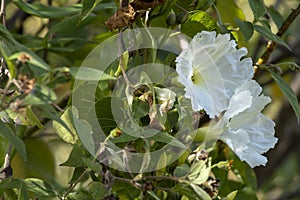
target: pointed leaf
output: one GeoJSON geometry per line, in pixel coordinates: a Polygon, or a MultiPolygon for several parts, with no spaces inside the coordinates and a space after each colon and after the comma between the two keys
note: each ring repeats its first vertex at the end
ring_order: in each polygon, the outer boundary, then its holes
{"type": "Polygon", "coordinates": [[[297,118],[298,124],[300,121],[300,115],[299,106],[298,102],[297,97],[293,91],[288,83],[279,75],[271,70],[269,70],[271,74],[272,77],[279,87],[280,89],[288,100],[292,107],[294,111],[297,118]]]}
{"type": "Polygon", "coordinates": [[[290,50],[290,48],[284,40],[276,35],[277,34],[272,33],[272,31],[268,28],[265,26],[263,27],[258,25],[254,25],[254,29],[258,32],[264,36],[268,39],[273,41],[279,44],[284,46],[290,50]]]}
{"type": "Polygon", "coordinates": [[[16,149],[24,161],[26,162],[27,160],[26,150],[24,142],[19,138],[17,137],[13,131],[8,125],[4,123],[0,120],[0,133],[9,140],[16,149]]]}
{"type": "Polygon", "coordinates": [[[255,19],[256,18],[263,16],[265,14],[266,10],[264,3],[262,0],[248,0],[249,3],[252,11],[254,15],[255,19]]]}

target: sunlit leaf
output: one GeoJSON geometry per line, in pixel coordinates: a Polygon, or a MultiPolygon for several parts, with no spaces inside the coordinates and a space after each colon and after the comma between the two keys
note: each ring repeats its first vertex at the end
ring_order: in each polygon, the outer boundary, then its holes
{"type": "Polygon", "coordinates": [[[201,30],[214,31],[219,31],[219,29],[217,25],[215,20],[210,17],[206,12],[202,11],[198,11],[195,13],[190,15],[188,21],[181,25],[181,31],[191,37],[192,37],[197,33],[203,31],[201,30]]]}
{"type": "Polygon", "coordinates": [[[53,121],[52,125],[54,129],[58,135],[60,137],[66,142],[73,144],[77,141],[78,137],[76,129],[76,127],[74,127],[74,118],[71,107],[68,107],[61,116],[61,119],[68,128],[68,129],[62,124],[57,121],[53,121]]]}
{"type": "Polygon", "coordinates": [[[191,167],[189,173],[188,178],[192,183],[197,184],[201,184],[205,182],[208,179],[210,171],[211,163],[211,158],[207,160],[200,160],[195,162],[191,167]]]}

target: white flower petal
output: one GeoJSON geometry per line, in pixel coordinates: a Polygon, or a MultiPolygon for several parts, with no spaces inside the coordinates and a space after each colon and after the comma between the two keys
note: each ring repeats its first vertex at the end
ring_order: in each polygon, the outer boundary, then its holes
{"type": "MultiPolygon", "coordinates": [[[[226,143],[235,153],[240,159],[247,162],[252,167],[263,165],[267,162],[267,159],[260,154],[267,152],[269,149],[274,147],[277,142],[277,138],[274,137],[274,128],[275,124],[272,120],[260,113],[263,108],[270,102],[270,98],[260,94],[262,89],[256,81],[248,81],[236,89],[235,93],[230,101],[229,106],[223,117],[220,119],[224,121],[223,133],[220,135],[220,139],[226,143]]],[[[219,131],[222,128],[218,127],[219,131]]]]}
{"type": "Polygon", "coordinates": [[[267,161],[266,157],[263,156],[254,149],[248,146],[250,140],[249,136],[247,132],[241,129],[239,129],[239,130],[235,132],[231,132],[227,131],[222,134],[220,139],[228,145],[233,151],[242,161],[246,161],[252,168],[256,166],[263,165],[265,165],[267,161]]]}
{"type": "Polygon", "coordinates": [[[246,90],[234,95],[233,95],[229,103],[228,110],[227,108],[226,114],[226,118],[228,118],[228,119],[233,117],[241,112],[245,111],[247,109],[251,106],[252,102],[252,97],[251,92],[246,90]]]}
{"type": "Polygon", "coordinates": [[[246,48],[236,49],[237,45],[234,40],[230,40],[230,34],[221,35],[220,33],[217,37],[215,32],[210,32],[204,31],[197,34],[190,43],[188,48],[181,53],[176,59],[177,65],[176,70],[179,76],[178,80],[185,86],[186,96],[184,97],[191,98],[193,110],[197,111],[200,109],[204,109],[212,119],[217,116],[226,109],[229,100],[233,94],[235,89],[242,84],[253,77],[253,70],[251,58],[247,58],[242,60],[240,59],[247,54],[246,48]]]}

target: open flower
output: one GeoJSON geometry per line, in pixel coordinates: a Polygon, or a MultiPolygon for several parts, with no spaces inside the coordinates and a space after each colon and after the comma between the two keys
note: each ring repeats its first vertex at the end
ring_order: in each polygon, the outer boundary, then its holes
{"type": "Polygon", "coordinates": [[[267,158],[261,155],[271,148],[273,148],[278,139],[274,137],[274,129],[275,123],[270,119],[261,113],[262,109],[272,100],[261,93],[262,89],[256,81],[252,80],[245,83],[236,89],[234,94],[231,99],[227,110],[224,114],[219,122],[211,130],[219,131],[220,139],[227,144],[240,159],[247,162],[252,167],[266,164],[267,158]]]}
{"type": "Polygon", "coordinates": [[[185,86],[185,97],[191,99],[192,107],[193,111],[198,111],[204,109],[211,118],[219,116],[221,112],[225,110],[228,105],[228,102],[237,87],[252,78],[254,73],[251,58],[246,58],[241,60],[241,58],[247,54],[247,48],[236,49],[236,43],[234,40],[230,40],[230,35],[228,34],[223,35],[212,32],[203,31],[195,36],[190,43],[187,49],[183,50],[176,60],[176,70],[179,76],[178,80],[185,86]]]}

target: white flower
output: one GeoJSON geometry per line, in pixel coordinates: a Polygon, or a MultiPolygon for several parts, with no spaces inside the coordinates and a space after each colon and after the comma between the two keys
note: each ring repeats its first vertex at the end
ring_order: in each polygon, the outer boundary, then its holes
{"type": "Polygon", "coordinates": [[[212,130],[218,130],[220,135],[220,139],[227,144],[240,159],[247,162],[252,167],[266,164],[267,158],[261,155],[271,148],[273,148],[278,139],[274,137],[274,129],[275,123],[270,119],[261,113],[262,109],[272,100],[270,98],[260,94],[262,89],[256,81],[252,80],[245,83],[236,89],[234,94],[231,99],[227,110],[221,119],[212,130]]]}
{"type": "Polygon", "coordinates": [[[193,111],[197,111],[204,109],[212,119],[226,109],[229,100],[237,87],[253,77],[253,70],[251,58],[240,59],[247,54],[247,48],[236,49],[236,44],[234,40],[230,40],[230,35],[228,34],[223,35],[212,32],[203,31],[195,36],[190,43],[187,49],[183,50],[176,60],[177,63],[176,70],[179,76],[178,80],[185,86],[185,97],[191,99],[192,107],[193,111]]]}

